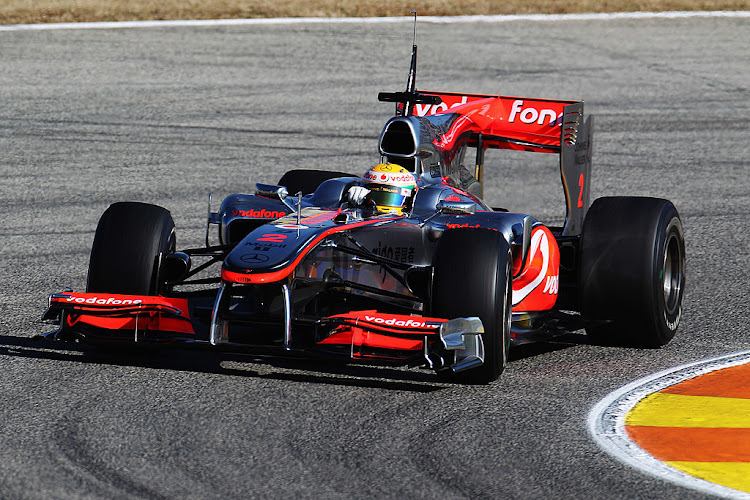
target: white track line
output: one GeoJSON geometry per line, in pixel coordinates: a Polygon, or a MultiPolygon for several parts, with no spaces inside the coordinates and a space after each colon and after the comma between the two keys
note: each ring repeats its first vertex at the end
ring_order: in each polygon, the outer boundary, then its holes
{"type": "MultiPolygon", "coordinates": [[[[27,24],[15,25],[0,25],[0,31],[28,31],[49,30],[94,29],[148,28],[157,27],[203,27],[293,24],[377,23],[413,22],[413,16],[401,17],[339,18],[322,18],[318,17],[300,18],[272,18],[205,20],[145,21],[74,23],[27,24]]],[[[644,12],[565,14],[548,15],[542,14],[523,15],[434,16],[423,16],[418,18],[419,23],[443,24],[469,22],[496,23],[519,21],[538,21],[542,22],[561,21],[634,19],[657,19],[725,17],[740,18],[750,18],[750,11],[680,11],[678,12],[644,12]]]]}
{"type": "Polygon", "coordinates": [[[683,365],[663,371],[635,381],[609,394],[589,412],[587,424],[589,433],[601,448],[622,462],[643,472],[661,479],[670,481],[682,486],[709,494],[736,499],[750,499],[750,494],[709,482],[687,474],[673,468],[658,460],[631,441],[626,433],[624,421],[626,414],[641,400],[651,394],[676,384],[713,371],[750,362],[750,351],[744,351],[683,365]]]}

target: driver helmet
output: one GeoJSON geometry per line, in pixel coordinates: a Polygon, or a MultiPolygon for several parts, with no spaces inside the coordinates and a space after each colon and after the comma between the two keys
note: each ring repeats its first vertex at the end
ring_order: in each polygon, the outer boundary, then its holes
{"type": "Polygon", "coordinates": [[[376,206],[378,212],[402,215],[408,204],[417,190],[416,179],[413,174],[401,166],[393,163],[381,163],[370,168],[363,176],[363,186],[371,191],[370,197],[376,206]]]}

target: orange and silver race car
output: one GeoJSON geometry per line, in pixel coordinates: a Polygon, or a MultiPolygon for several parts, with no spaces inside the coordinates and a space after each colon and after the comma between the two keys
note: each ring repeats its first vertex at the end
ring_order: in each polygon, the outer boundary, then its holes
{"type": "Polygon", "coordinates": [[[342,172],[291,170],[275,185],[257,184],[255,193],[229,195],[215,212],[209,207],[205,248],[177,249],[173,218],[164,207],[130,202],[112,204],[100,219],[91,253],[86,293],[68,291],[51,295],[45,319],[60,325],[48,338],[98,343],[193,344],[272,355],[297,355],[341,358],[356,362],[418,366],[433,369],[443,378],[468,383],[487,383],[497,379],[505,367],[511,346],[582,328],[599,341],[658,347],[670,341],[680,322],[685,273],[685,245],[679,213],[668,200],[640,197],[610,197],[589,201],[593,119],[585,119],[583,102],[415,90],[416,48],[414,44],[409,81],[405,92],[380,93],[380,101],[396,102],[396,116],[387,122],[379,139],[380,162],[407,170],[414,189],[388,192],[406,202],[399,211],[381,211],[367,194],[356,204],[348,193],[373,181],[342,172]],[[530,215],[490,207],[483,199],[484,152],[491,148],[558,155],[567,214],[561,227],[547,226],[530,215]],[[475,158],[472,168],[465,167],[466,158],[475,158]]]}

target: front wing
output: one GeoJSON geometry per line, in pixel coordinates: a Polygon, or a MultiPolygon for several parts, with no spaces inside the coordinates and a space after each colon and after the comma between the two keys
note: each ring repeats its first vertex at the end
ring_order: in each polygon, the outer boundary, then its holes
{"type": "MultiPolygon", "coordinates": [[[[211,334],[206,338],[201,335],[190,312],[190,302],[187,298],[63,292],[50,295],[48,308],[41,319],[58,324],[58,329],[44,336],[48,339],[159,344],[200,344],[217,347],[240,348],[263,354],[302,354],[346,357],[355,361],[421,365],[438,370],[448,369],[459,372],[482,365],[484,360],[483,324],[477,317],[446,319],[381,313],[375,310],[354,311],[331,316],[298,318],[286,313],[285,320],[277,326],[283,334],[283,342],[276,344],[231,343],[226,335],[217,335],[220,314],[211,313],[211,334]],[[294,337],[295,326],[301,324],[314,325],[329,333],[314,343],[298,344],[294,337]]],[[[225,333],[228,325],[221,325],[225,333]]]]}

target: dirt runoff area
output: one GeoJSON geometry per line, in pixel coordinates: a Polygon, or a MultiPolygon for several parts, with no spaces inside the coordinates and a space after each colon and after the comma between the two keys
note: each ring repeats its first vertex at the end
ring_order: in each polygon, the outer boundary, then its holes
{"type": "Polygon", "coordinates": [[[216,19],[290,17],[373,17],[409,15],[409,10],[415,10],[422,16],[551,14],[602,12],[750,10],[750,0],[581,0],[574,2],[567,0],[414,0],[406,3],[401,0],[214,0],[209,2],[202,0],[5,0],[0,3],[0,25],[41,23],[153,20],[216,19]]]}

